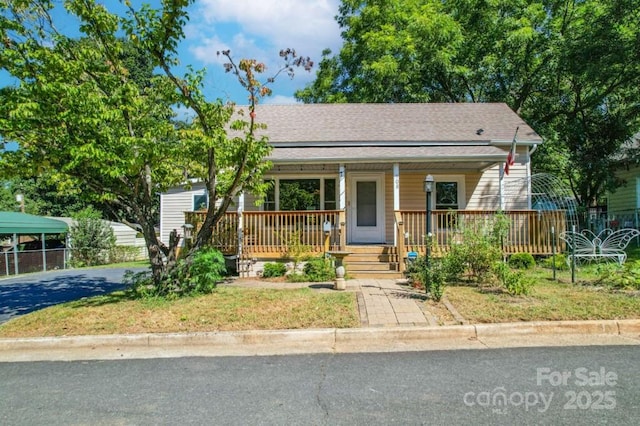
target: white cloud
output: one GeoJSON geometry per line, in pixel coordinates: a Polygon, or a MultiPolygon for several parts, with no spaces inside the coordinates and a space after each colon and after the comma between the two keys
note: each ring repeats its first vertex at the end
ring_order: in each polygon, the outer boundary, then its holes
{"type": "Polygon", "coordinates": [[[292,96],[276,95],[274,96],[265,98],[262,103],[265,104],[274,104],[278,105],[291,104],[297,103],[296,99],[292,96]]]}
{"type": "MultiPolygon", "coordinates": [[[[339,0],[201,0],[196,3],[197,12],[196,16],[201,17],[207,25],[200,25],[201,32],[207,27],[216,31],[216,24],[233,23],[237,24],[243,37],[250,40],[254,37],[260,37],[270,46],[264,46],[276,50],[291,47],[301,54],[307,56],[311,56],[317,62],[323,49],[329,47],[336,51],[340,44],[340,31],[334,17],[338,12],[339,0]]],[[[244,55],[243,45],[232,45],[231,48],[244,55]]],[[[239,34],[234,34],[236,40],[239,34]]]]}

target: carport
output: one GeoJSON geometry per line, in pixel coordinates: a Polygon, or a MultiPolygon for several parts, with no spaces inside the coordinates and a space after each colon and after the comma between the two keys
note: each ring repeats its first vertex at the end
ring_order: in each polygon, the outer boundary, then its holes
{"type": "Polygon", "coordinates": [[[0,237],[5,239],[12,238],[9,246],[3,248],[3,252],[0,258],[0,276],[14,274],[64,268],[66,260],[66,251],[64,247],[47,248],[47,236],[54,235],[66,234],[68,229],[67,224],[61,221],[33,215],[15,212],[0,212],[0,237]],[[21,247],[21,239],[26,236],[35,237],[35,241],[41,242],[36,250],[31,250],[21,247]]]}

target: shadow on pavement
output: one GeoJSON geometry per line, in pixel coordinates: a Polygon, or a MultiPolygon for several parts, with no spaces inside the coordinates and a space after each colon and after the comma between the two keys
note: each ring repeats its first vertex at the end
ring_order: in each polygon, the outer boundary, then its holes
{"type": "MultiPolygon", "coordinates": [[[[67,302],[109,293],[126,288],[121,279],[92,276],[88,274],[78,273],[79,274],[57,276],[44,278],[38,275],[32,279],[23,279],[7,282],[0,282],[0,325],[14,317],[28,313],[51,306],[67,302]]],[[[94,302],[103,304],[110,303],[109,299],[94,302]]],[[[90,305],[94,301],[85,301],[90,305]]],[[[112,302],[116,301],[115,297],[112,302]]]]}

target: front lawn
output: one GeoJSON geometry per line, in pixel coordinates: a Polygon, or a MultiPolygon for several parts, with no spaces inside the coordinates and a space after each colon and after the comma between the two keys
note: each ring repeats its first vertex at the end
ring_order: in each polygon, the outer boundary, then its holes
{"type": "Polygon", "coordinates": [[[558,281],[551,281],[551,270],[540,268],[528,272],[536,281],[528,296],[511,296],[500,287],[478,286],[448,286],[445,294],[463,317],[472,323],[488,323],[530,321],[576,320],[621,319],[640,319],[640,291],[618,291],[596,285],[594,267],[592,266],[578,270],[576,283],[572,285],[570,272],[562,271],[557,274],[558,281]]]}
{"type": "Polygon", "coordinates": [[[47,308],[13,319],[0,327],[0,337],[29,337],[75,335],[192,332],[264,329],[339,328],[356,327],[360,325],[355,293],[315,292],[307,288],[290,290],[256,289],[220,287],[212,294],[169,301],[161,299],[130,300],[123,291],[67,303],[47,308]]]}

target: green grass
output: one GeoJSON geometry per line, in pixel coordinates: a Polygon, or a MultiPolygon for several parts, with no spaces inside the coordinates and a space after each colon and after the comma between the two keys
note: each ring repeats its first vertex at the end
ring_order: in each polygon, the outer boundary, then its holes
{"type": "Polygon", "coordinates": [[[597,264],[580,267],[576,272],[576,283],[571,283],[571,271],[557,271],[556,281],[552,281],[552,271],[548,269],[538,268],[530,272],[530,276],[536,281],[529,296],[511,296],[498,286],[447,286],[446,294],[450,301],[467,320],[474,323],[486,323],[532,321],[622,319],[640,319],[640,293],[631,291],[614,291],[595,284],[599,275],[597,264]]]}
{"type": "Polygon", "coordinates": [[[123,292],[80,300],[51,307],[16,318],[0,326],[0,337],[28,337],[97,334],[165,333],[170,332],[198,332],[231,330],[320,328],[344,328],[360,326],[355,293],[333,293],[317,292],[307,288],[291,290],[255,289],[220,287],[214,293],[204,296],[183,298],[178,300],[152,299],[132,300],[123,292]]]}

